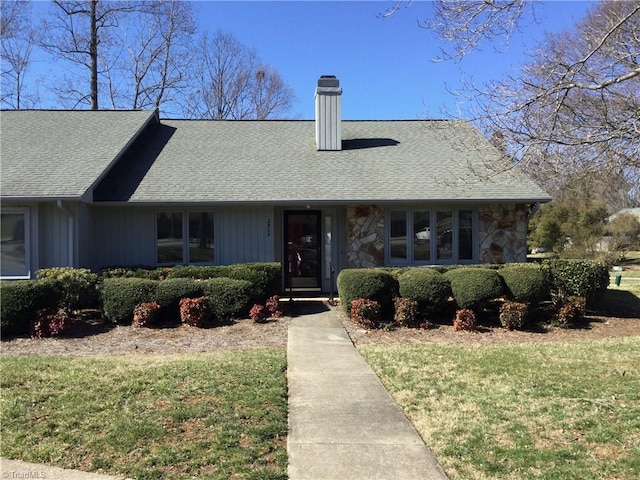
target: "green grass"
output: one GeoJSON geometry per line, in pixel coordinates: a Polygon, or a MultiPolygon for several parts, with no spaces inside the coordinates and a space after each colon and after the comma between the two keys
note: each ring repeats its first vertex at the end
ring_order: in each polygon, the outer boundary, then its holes
{"type": "Polygon", "coordinates": [[[451,479],[517,479],[528,478],[551,479],[635,479],[640,477],[640,336],[620,339],[556,344],[481,347],[427,344],[361,346],[359,350],[374,369],[425,440],[451,479]]]}
{"type": "Polygon", "coordinates": [[[287,420],[286,354],[281,349],[173,356],[90,357],[48,357],[26,356],[2,358],[1,399],[1,456],[88,471],[100,470],[139,479],[193,478],[206,479],[285,479],[287,464],[286,444],[287,420]]]}

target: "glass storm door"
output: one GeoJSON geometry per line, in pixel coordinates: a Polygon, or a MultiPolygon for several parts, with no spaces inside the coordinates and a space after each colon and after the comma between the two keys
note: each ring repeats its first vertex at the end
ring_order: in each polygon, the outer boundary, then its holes
{"type": "Polygon", "coordinates": [[[286,261],[285,270],[285,289],[321,289],[321,284],[321,212],[316,210],[306,210],[302,211],[284,211],[285,247],[284,257],[286,261]]]}

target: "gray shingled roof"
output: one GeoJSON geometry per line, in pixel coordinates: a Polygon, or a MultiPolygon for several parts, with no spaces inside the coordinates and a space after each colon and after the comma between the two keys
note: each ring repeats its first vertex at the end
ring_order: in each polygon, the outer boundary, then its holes
{"type": "Polygon", "coordinates": [[[516,201],[549,201],[549,195],[514,168],[506,170],[498,152],[467,123],[460,121],[343,121],[342,128],[345,149],[341,151],[316,151],[314,121],[204,121],[162,120],[162,125],[156,126],[102,183],[96,191],[96,201],[163,202],[260,202],[280,203],[303,202],[361,202],[516,201]]]}
{"type": "Polygon", "coordinates": [[[145,124],[155,116],[155,112],[143,111],[40,111],[18,110],[0,112],[0,141],[1,175],[0,194],[3,199],[16,198],[80,198],[105,171],[145,124]]]}

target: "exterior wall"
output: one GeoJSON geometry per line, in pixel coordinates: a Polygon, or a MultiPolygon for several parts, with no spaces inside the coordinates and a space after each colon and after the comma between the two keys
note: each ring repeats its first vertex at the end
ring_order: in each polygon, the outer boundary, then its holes
{"type": "Polygon", "coordinates": [[[196,207],[93,207],[91,210],[93,218],[92,224],[91,267],[96,270],[109,266],[126,266],[147,265],[152,266],[156,264],[156,213],[162,211],[212,211],[214,215],[215,264],[225,264],[270,261],[274,261],[273,209],[269,207],[257,207],[253,208],[235,207],[216,208],[204,205],[196,207]]]}
{"type": "Polygon", "coordinates": [[[479,207],[478,212],[479,221],[480,263],[502,263],[527,262],[527,210],[524,204],[490,204],[479,207]]]}
{"type": "Polygon", "coordinates": [[[362,268],[384,266],[385,260],[384,248],[385,244],[385,214],[383,208],[376,206],[346,206],[346,242],[345,247],[347,268],[362,268]]]}
{"type": "Polygon", "coordinates": [[[82,244],[79,240],[79,231],[85,231],[87,219],[82,216],[79,202],[69,202],[65,201],[60,204],[53,202],[41,203],[39,207],[38,224],[39,246],[39,268],[45,268],[65,266],[78,267],[85,267],[90,266],[79,261],[82,244]]]}

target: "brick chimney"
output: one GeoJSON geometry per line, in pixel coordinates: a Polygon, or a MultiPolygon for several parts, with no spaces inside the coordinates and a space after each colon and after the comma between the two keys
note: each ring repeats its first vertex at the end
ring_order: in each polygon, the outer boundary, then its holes
{"type": "Polygon", "coordinates": [[[339,85],[339,81],[335,76],[329,75],[322,75],[318,81],[315,96],[315,112],[316,142],[317,150],[332,150],[334,151],[342,149],[341,125],[341,99],[342,89],[339,85]]]}

